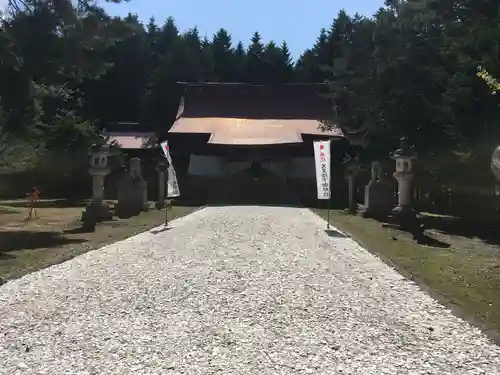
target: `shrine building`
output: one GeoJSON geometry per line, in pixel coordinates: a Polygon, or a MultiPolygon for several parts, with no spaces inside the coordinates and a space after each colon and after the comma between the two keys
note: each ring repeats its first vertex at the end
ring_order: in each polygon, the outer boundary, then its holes
{"type": "Polygon", "coordinates": [[[340,128],[335,126],[326,130],[321,121],[331,117],[331,109],[321,95],[325,88],[324,84],[292,84],[260,85],[229,83],[180,83],[182,92],[177,116],[167,135],[179,180],[181,194],[202,203],[224,203],[247,202],[273,203],[284,202],[296,203],[314,200],[316,192],[313,141],[328,139],[332,140],[332,171],[334,175],[344,155],[346,140],[340,128]]]}

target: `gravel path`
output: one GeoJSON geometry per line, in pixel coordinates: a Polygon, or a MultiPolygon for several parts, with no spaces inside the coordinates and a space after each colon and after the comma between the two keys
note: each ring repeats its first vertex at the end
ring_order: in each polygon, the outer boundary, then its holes
{"type": "Polygon", "coordinates": [[[325,235],[325,222],[306,209],[262,207],[223,207],[203,209],[173,222],[169,231],[144,233],[6,284],[0,287],[0,374],[42,374],[53,375],[76,374],[166,374],[243,374],[247,375],[288,374],[500,374],[500,348],[491,343],[477,330],[454,316],[410,282],[349,239],[325,235]]]}

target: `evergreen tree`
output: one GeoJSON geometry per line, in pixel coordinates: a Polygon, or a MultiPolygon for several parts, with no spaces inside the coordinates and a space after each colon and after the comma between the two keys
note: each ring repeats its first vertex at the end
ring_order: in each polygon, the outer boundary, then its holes
{"type": "Polygon", "coordinates": [[[290,83],[295,81],[294,72],[294,66],[290,51],[288,45],[285,40],[283,41],[280,47],[283,64],[283,69],[281,82],[290,83]]]}
{"type": "Polygon", "coordinates": [[[234,50],[234,56],[235,78],[235,82],[245,82],[246,78],[247,56],[243,43],[240,40],[237,44],[234,50]]]}
{"type": "Polygon", "coordinates": [[[214,81],[229,82],[236,79],[236,73],[234,67],[234,57],[231,42],[231,36],[225,29],[221,29],[215,33],[212,39],[211,45],[214,74],[214,81]]]}
{"type": "MultiPolygon", "coordinates": [[[[319,30],[317,41],[293,62],[287,43],[263,42],[259,32],[253,33],[248,47],[231,39],[230,31],[221,28],[210,38],[201,38],[196,28],[180,33],[172,17],[159,27],[152,17],[145,26],[133,15],[112,18],[93,0],[64,1],[54,0],[12,0],[0,25],[0,138],[9,144],[36,143],[40,153],[59,149],[63,155],[68,151],[62,140],[68,139],[67,144],[81,144],[82,150],[108,121],[139,121],[156,125],[170,123],[177,110],[179,96],[176,83],[180,81],[224,81],[258,83],[303,82],[328,82],[332,118],[348,132],[369,132],[368,140],[382,139],[382,149],[369,151],[376,155],[384,155],[395,147],[400,135],[408,135],[423,155],[445,154],[455,162],[459,154],[461,166],[484,160],[498,137],[499,101],[476,75],[479,64],[494,75],[500,75],[500,17],[497,0],[388,0],[371,18],[339,12],[328,29],[319,30]]],[[[480,169],[472,168],[466,172],[473,176],[480,169]]]]}
{"type": "Polygon", "coordinates": [[[285,42],[280,48],[272,41],[266,45],[262,55],[263,68],[262,75],[263,82],[276,83],[284,83],[293,81],[293,66],[291,62],[291,59],[287,44],[285,42]]]}
{"type": "Polygon", "coordinates": [[[264,68],[263,58],[264,48],[260,34],[256,31],[252,36],[250,45],[247,52],[246,65],[246,75],[245,77],[247,82],[256,83],[263,83],[264,81],[262,78],[262,72],[264,68]]]}

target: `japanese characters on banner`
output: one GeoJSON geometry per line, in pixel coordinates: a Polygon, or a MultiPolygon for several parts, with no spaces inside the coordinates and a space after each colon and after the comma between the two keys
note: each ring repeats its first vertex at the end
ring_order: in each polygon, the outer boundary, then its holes
{"type": "Polygon", "coordinates": [[[330,150],[330,141],[314,141],[314,152],[315,166],[317,186],[317,191],[318,199],[330,199],[331,195],[330,182],[331,155],[330,150]]]}
{"type": "Polygon", "coordinates": [[[161,145],[162,150],[168,162],[168,169],[167,174],[168,172],[167,191],[167,198],[177,197],[180,196],[180,192],[177,180],[175,171],[169,151],[168,141],[164,141],[161,145]]]}

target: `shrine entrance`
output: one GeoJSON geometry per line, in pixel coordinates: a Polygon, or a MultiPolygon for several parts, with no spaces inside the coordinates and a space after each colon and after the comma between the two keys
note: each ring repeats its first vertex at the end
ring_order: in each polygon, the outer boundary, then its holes
{"type": "Polygon", "coordinates": [[[256,204],[297,204],[298,200],[298,196],[293,184],[288,181],[286,177],[277,174],[264,168],[260,162],[252,162],[249,168],[226,178],[225,196],[231,203],[256,204]]]}

